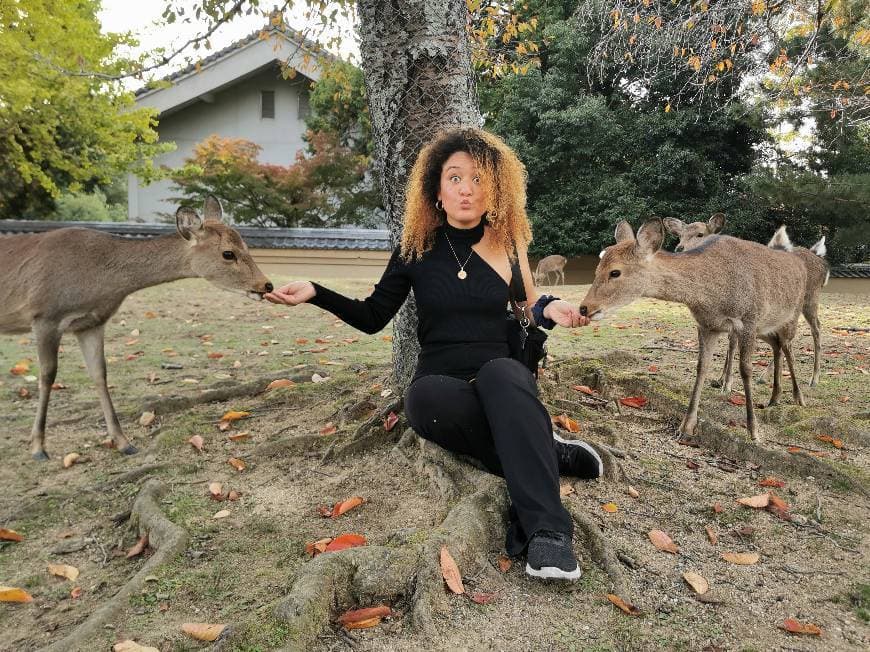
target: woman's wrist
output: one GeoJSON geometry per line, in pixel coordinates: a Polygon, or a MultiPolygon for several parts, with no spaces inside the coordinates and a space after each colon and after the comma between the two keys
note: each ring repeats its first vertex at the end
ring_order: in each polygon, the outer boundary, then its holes
{"type": "Polygon", "coordinates": [[[531,309],[532,316],[537,326],[547,329],[551,329],[556,325],[555,321],[545,316],[545,308],[551,303],[559,300],[559,298],[551,295],[541,295],[531,309]]]}

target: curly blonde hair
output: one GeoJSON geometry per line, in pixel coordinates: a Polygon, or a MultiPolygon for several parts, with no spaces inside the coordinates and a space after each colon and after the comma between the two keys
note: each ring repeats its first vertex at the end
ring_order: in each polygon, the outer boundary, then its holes
{"type": "Polygon", "coordinates": [[[412,169],[407,188],[401,250],[402,257],[407,260],[419,257],[431,248],[434,242],[435,229],[446,222],[446,213],[436,207],[443,165],[450,156],[457,152],[466,152],[474,159],[482,186],[486,193],[486,219],[493,232],[496,242],[504,248],[513,260],[515,247],[526,248],[533,237],[526,212],[526,170],[513,150],[497,136],[477,128],[461,128],[440,132],[432,142],[422,148],[412,169]]]}

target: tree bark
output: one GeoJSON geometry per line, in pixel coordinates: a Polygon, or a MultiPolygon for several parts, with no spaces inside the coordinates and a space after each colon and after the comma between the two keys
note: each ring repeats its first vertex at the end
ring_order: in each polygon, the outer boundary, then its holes
{"type": "MultiPolygon", "coordinates": [[[[466,28],[468,14],[465,0],[359,0],[360,48],[378,168],[392,247],[400,243],[405,201],[405,184],[418,152],[440,129],[457,126],[476,126],[480,124],[480,114],[466,28]]],[[[419,351],[416,335],[417,318],[413,293],[397,315],[394,323],[393,362],[396,381],[402,392],[410,381],[419,351]]]]}

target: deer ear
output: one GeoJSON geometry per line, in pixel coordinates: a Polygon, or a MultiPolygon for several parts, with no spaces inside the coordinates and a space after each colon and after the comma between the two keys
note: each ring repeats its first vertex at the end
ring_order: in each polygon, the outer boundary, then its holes
{"type": "Polygon", "coordinates": [[[685,227],[685,223],[681,220],[677,218],[667,217],[663,219],[664,227],[669,233],[675,236],[680,237],[682,233],[683,228],[685,227]]]}
{"type": "Polygon", "coordinates": [[[205,200],[204,207],[204,216],[206,220],[221,221],[223,216],[222,207],[218,199],[213,195],[208,195],[205,200]]]}
{"type": "Polygon", "coordinates": [[[622,220],[617,225],[615,231],[615,238],[617,243],[618,243],[630,240],[634,240],[634,233],[632,228],[626,220],[622,220]]]}
{"type": "Polygon", "coordinates": [[[176,222],[177,230],[182,237],[186,240],[190,240],[203,228],[203,221],[194,209],[187,207],[180,207],[176,213],[176,222]]]}
{"type": "Polygon", "coordinates": [[[767,246],[774,249],[779,249],[787,251],[791,251],[793,247],[789,237],[786,232],[786,225],[781,225],[769,242],[767,246]]]}
{"type": "Polygon", "coordinates": [[[726,216],[722,213],[715,213],[709,218],[708,223],[708,228],[711,234],[717,233],[722,230],[726,222],[726,216]]]}
{"type": "Polygon", "coordinates": [[[661,219],[656,218],[647,221],[638,229],[636,250],[642,255],[651,255],[657,252],[661,248],[664,238],[664,227],[661,219]]]}

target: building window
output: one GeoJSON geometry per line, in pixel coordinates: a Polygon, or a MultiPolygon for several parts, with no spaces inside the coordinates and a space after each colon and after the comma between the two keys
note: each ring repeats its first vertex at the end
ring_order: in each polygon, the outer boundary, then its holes
{"type": "Polygon", "coordinates": [[[298,98],[298,119],[303,120],[310,114],[309,94],[305,91],[300,91],[298,98]]]}
{"type": "Polygon", "coordinates": [[[275,91],[267,91],[261,91],[261,118],[275,119],[275,91]]]}

